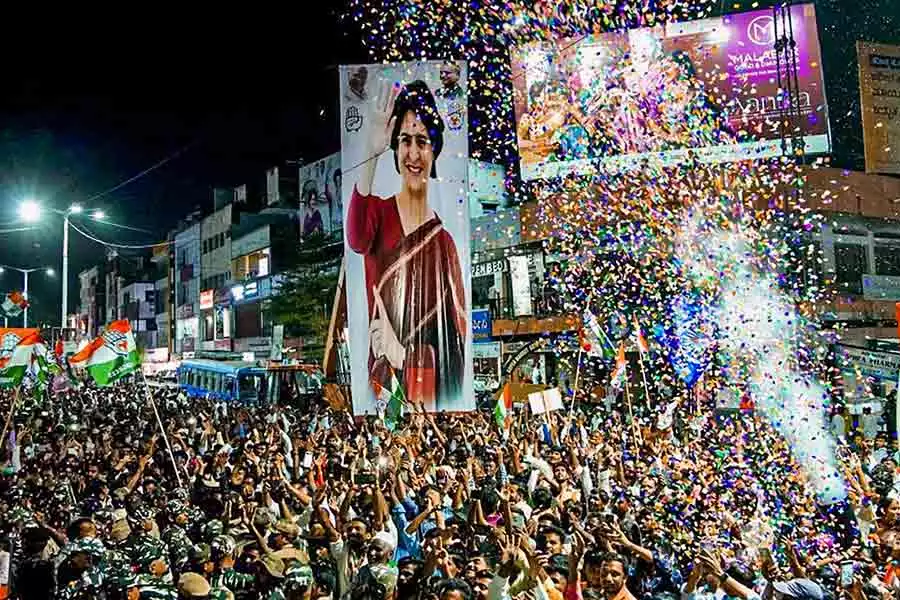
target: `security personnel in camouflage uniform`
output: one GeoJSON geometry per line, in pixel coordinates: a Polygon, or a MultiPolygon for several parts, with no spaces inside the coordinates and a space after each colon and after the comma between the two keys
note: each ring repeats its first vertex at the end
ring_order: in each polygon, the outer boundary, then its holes
{"type": "Polygon", "coordinates": [[[190,552],[193,545],[185,529],[188,522],[188,509],[181,500],[172,500],[167,503],[166,514],[168,524],[161,533],[161,539],[168,545],[170,565],[175,572],[183,572],[187,566],[190,552]]]}
{"type": "Polygon", "coordinates": [[[66,546],[67,554],[66,560],[73,573],[78,573],[77,577],[60,587],[57,594],[57,600],[92,600],[103,596],[103,560],[106,550],[103,544],[95,538],[81,538],[66,546]]]}
{"type": "Polygon", "coordinates": [[[167,560],[167,555],[156,546],[145,545],[142,553],[137,555],[135,561],[139,569],[138,578],[138,586],[142,599],[177,600],[177,592],[172,583],[172,577],[167,560]]]}
{"type": "Polygon", "coordinates": [[[283,586],[285,575],[285,566],[284,561],[273,554],[268,554],[262,556],[255,561],[258,575],[258,585],[259,597],[263,600],[286,600],[286,595],[283,586]]]}
{"type": "Polygon", "coordinates": [[[213,588],[226,590],[232,593],[236,598],[240,599],[249,597],[255,589],[256,577],[251,574],[241,573],[234,570],[234,555],[236,548],[236,541],[230,535],[220,535],[213,539],[211,546],[211,552],[215,567],[210,583],[213,588]]]}
{"type": "Polygon", "coordinates": [[[222,522],[216,518],[207,522],[202,529],[202,538],[205,543],[211,544],[214,539],[224,533],[224,526],[222,522]]]}
{"type": "Polygon", "coordinates": [[[128,518],[132,531],[124,545],[124,549],[135,563],[140,555],[145,555],[149,552],[156,552],[168,557],[168,548],[163,541],[151,534],[153,527],[153,513],[151,509],[145,506],[140,506],[133,511],[128,518]]]}

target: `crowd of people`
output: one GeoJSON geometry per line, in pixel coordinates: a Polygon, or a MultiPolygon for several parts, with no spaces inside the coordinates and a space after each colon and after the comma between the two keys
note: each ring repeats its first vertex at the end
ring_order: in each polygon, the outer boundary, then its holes
{"type": "MultiPolygon", "coordinates": [[[[721,415],[672,403],[663,408],[639,410],[634,420],[616,406],[586,405],[537,417],[518,405],[506,423],[497,424],[490,412],[430,415],[412,410],[391,433],[377,417],[358,418],[323,404],[302,412],[286,407],[239,407],[185,396],[177,390],[155,390],[158,420],[139,385],[121,383],[106,389],[81,388],[40,402],[18,402],[4,444],[0,491],[0,576],[9,599],[206,598],[336,600],[724,600],[819,600],[841,597],[857,600],[884,600],[900,591],[900,510],[896,450],[885,439],[847,438],[837,453],[847,485],[847,501],[822,506],[786,444],[763,419],[752,414],[721,415]]],[[[0,396],[0,408],[9,413],[14,392],[0,396]]]]}

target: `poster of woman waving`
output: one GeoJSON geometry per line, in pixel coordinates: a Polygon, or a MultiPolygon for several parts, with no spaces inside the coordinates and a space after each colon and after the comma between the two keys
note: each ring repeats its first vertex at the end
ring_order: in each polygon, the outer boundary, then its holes
{"type": "Polygon", "coordinates": [[[467,131],[465,101],[466,72],[464,63],[429,62],[341,67],[343,203],[352,394],[355,414],[372,414],[384,408],[381,391],[401,386],[406,403],[433,411],[461,411],[474,409],[471,353],[469,225],[467,203],[467,131]],[[451,96],[443,92],[449,65],[453,65],[453,85],[463,91],[451,96]],[[362,93],[349,94],[351,85],[359,86],[361,70],[367,73],[362,93]]]}

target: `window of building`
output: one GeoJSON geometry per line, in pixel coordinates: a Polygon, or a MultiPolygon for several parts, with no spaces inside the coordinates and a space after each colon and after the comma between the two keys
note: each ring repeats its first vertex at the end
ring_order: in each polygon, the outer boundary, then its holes
{"type": "Polygon", "coordinates": [[[900,241],[890,241],[876,238],[874,247],[875,263],[875,273],[878,275],[893,276],[900,276],[900,241]]]}
{"type": "Polygon", "coordinates": [[[241,281],[245,279],[263,277],[269,275],[271,270],[270,255],[270,248],[265,248],[237,258],[232,261],[232,270],[235,281],[241,281]]]}
{"type": "Polygon", "coordinates": [[[214,315],[212,309],[204,312],[203,321],[203,341],[213,341],[215,332],[214,315]]]}
{"type": "Polygon", "coordinates": [[[145,292],[145,301],[151,303],[155,302],[155,290],[151,289],[147,289],[145,292]]]}
{"type": "Polygon", "coordinates": [[[835,279],[838,290],[845,293],[862,294],[862,276],[868,272],[867,247],[859,244],[841,243],[834,243],[836,278],[835,279]]]}

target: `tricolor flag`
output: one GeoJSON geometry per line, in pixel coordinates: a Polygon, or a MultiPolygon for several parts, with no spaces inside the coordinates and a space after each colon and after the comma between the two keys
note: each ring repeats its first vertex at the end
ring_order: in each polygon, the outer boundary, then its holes
{"type": "Polygon", "coordinates": [[[6,295],[0,308],[7,317],[13,317],[22,313],[29,305],[29,304],[23,294],[17,291],[13,291],[6,295]]]}
{"type": "Polygon", "coordinates": [[[56,359],[43,342],[39,342],[33,346],[33,359],[31,367],[35,382],[36,387],[40,390],[44,390],[52,381],[55,376],[60,375],[63,371],[56,359]]]}
{"type": "Polygon", "coordinates": [[[74,368],[85,368],[97,384],[101,386],[106,386],[139,369],[140,361],[132,331],[128,320],[118,320],[108,325],[101,335],[93,340],[80,351],[70,357],[70,365],[74,368]]]}
{"type": "Polygon", "coordinates": [[[612,376],[610,385],[615,388],[619,388],[624,382],[627,376],[627,362],[625,356],[624,343],[620,343],[616,360],[616,364],[612,376]]]}
{"type": "Polygon", "coordinates": [[[615,355],[615,349],[612,343],[601,327],[595,315],[587,307],[582,315],[583,323],[581,334],[581,345],[584,350],[590,356],[601,357],[605,359],[612,359],[615,355]]]}
{"type": "Polygon", "coordinates": [[[501,393],[498,397],[494,410],[494,417],[498,427],[504,428],[508,426],[508,420],[511,419],[512,411],[512,401],[510,384],[506,382],[501,393]]]}
{"type": "Polygon", "coordinates": [[[649,347],[646,340],[643,335],[639,324],[636,317],[634,317],[634,329],[635,343],[640,354],[643,355],[649,351],[649,347]]]}
{"type": "Polygon", "coordinates": [[[20,384],[30,366],[35,345],[40,343],[40,334],[37,328],[10,328],[6,329],[0,328],[0,387],[14,387],[20,384]]]}
{"type": "Polygon", "coordinates": [[[397,378],[393,368],[390,372],[389,389],[374,379],[372,383],[376,396],[376,406],[383,407],[384,421],[385,426],[388,430],[393,432],[402,418],[405,400],[402,386],[397,378]]]}

